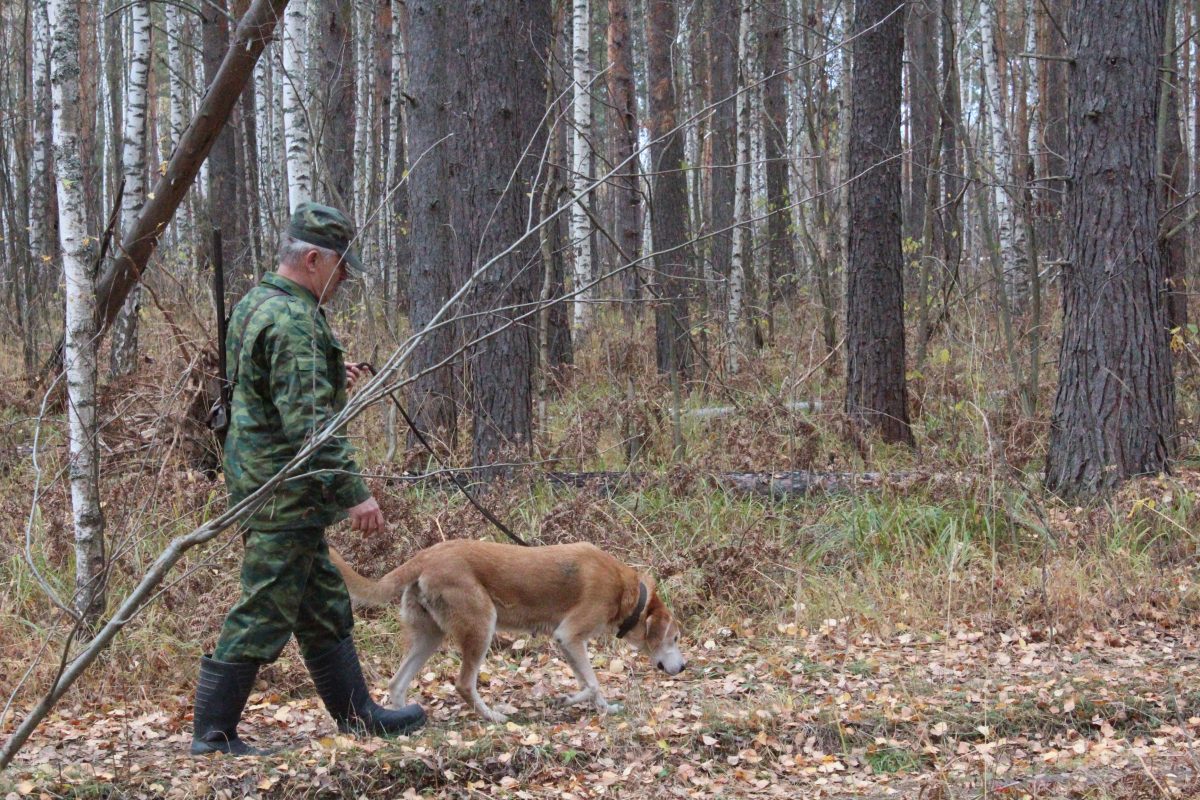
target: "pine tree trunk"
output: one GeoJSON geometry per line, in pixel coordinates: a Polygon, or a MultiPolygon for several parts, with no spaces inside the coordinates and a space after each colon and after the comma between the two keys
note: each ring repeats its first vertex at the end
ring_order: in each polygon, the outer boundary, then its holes
{"type": "Polygon", "coordinates": [[[936,136],[938,108],[938,63],[937,42],[938,0],[911,0],[906,27],[906,46],[908,50],[907,74],[911,101],[911,165],[907,207],[909,212],[905,219],[905,237],[919,241],[925,228],[925,215],[929,205],[926,197],[927,173],[934,154],[930,151],[936,136]]]}
{"type": "Polygon", "coordinates": [[[353,17],[351,0],[321,0],[313,10],[316,40],[319,44],[319,85],[321,89],[319,109],[320,144],[314,149],[319,157],[318,169],[324,196],[321,201],[350,212],[352,206],[355,170],[354,157],[355,104],[355,66],[353,56],[353,17]]]}
{"type": "Polygon", "coordinates": [[[901,248],[900,81],[904,33],[904,7],[898,0],[860,0],[855,4],[851,112],[848,149],[849,190],[848,201],[849,229],[846,341],[847,383],[846,412],[857,421],[877,428],[886,442],[914,443],[909,422],[905,370],[905,335],[903,313],[903,257],[901,248]]]}
{"type": "Polygon", "coordinates": [[[76,569],[74,607],[85,621],[94,622],[103,611],[105,562],[104,523],[99,494],[99,462],[96,433],[96,388],[95,299],[93,270],[94,250],[85,228],[83,187],[76,112],[79,107],[79,0],[50,0],[49,13],[53,133],[59,210],[59,240],[63,256],[66,303],[65,363],[67,380],[70,466],[68,470],[74,525],[76,569]]]}
{"type": "Polygon", "coordinates": [[[713,15],[711,27],[711,84],[712,104],[710,161],[711,207],[711,271],[712,286],[730,277],[735,217],[737,129],[738,98],[736,97],[740,22],[740,0],[713,0],[713,15]]]}
{"type": "Polygon", "coordinates": [[[792,232],[795,213],[792,208],[787,150],[789,113],[786,89],[789,75],[786,71],[785,34],[788,21],[786,2],[782,0],[768,0],[763,9],[763,70],[765,77],[763,91],[767,208],[771,214],[767,222],[767,315],[769,338],[774,340],[776,303],[795,286],[796,264],[792,232]]]}
{"type": "Polygon", "coordinates": [[[1160,187],[1161,233],[1159,244],[1167,289],[1166,314],[1168,331],[1185,328],[1188,321],[1186,260],[1187,254],[1187,237],[1184,229],[1188,203],[1187,195],[1188,165],[1180,132],[1179,101],[1181,84],[1176,51],[1175,0],[1169,0],[1163,61],[1163,78],[1159,83],[1156,159],[1160,187]]]}
{"type": "MultiPolygon", "coordinates": [[[[614,177],[614,188],[616,215],[616,236],[628,263],[637,259],[641,252],[641,240],[639,176],[639,161],[636,156],[638,127],[628,0],[608,0],[609,21],[608,30],[608,93],[613,109],[615,150],[613,163],[621,166],[614,177]]],[[[622,277],[624,308],[630,314],[636,313],[641,292],[637,266],[628,266],[622,277]]]]}
{"type": "Polygon", "coordinates": [[[587,303],[592,294],[590,289],[581,291],[592,279],[591,248],[591,226],[585,206],[590,205],[590,196],[583,194],[591,182],[590,164],[591,148],[591,80],[592,76],[590,50],[590,0],[573,0],[572,27],[572,124],[573,128],[570,190],[573,197],[580,198],[570,209],[570,235],[574,279],[573,328],[577,338],[582,337],[589,322],[587,303]]]}
{"type": "Polygon", "coordinates": [[[690,329],[686,280],[694,275],[693,258],[688,238],[686,180],[683,172],[684,135],[677,129],[677,108],[673,69],[672,46],[677,30],[676,8],[673,0],[647,0],[647,48],[650,120],[652,189],[650,207],[653,244],[659,296],[656,306],[656,361],[659,372],[676,375],[681,382],[687,379],[691,368],[690,329]]]}
{"type": "MultiPolygon", "coordinates": [[[[147,136],[148,100],[147,92],[150,72],[151,40],[151,17],[149,0],[134,0],[130,6],[130,24],[131,44],[125,94],[122,142],[122,166],[124,185],[120,215],[120,229],[123,238],[130,231],[145,201],[146,145],[147,136]]],[[[138,321],[141,291],[140,282],[130,292],[113,326],[110,356],[110,375],[115,376],[129,375],[136,367],[138,348],[138,321]]],[[[126,248],[130,244],[122,240],[121,247],[126,248]]]]}
{"type": "MultiPolygon", "coordinates": [[[[410,386],[407,408],[415,423],[429,440],[451,451],[457,443],[457,368],[450,358],[458,340],[457,325],[448,321],[426,332],[426,326],[451,295],[463,275],[456,259],[454,227],[450,213],[452,179],[461,180],[463,161],[461,136],[451,136],[452,116],[464,101],[457,95],[451,74],[451,18],[444,4],[435,0],[410,0],[406,4],[410,20],[407,55],[407,74],[422,76],[405,87],[411,99],[407,108],[409,189],[413,208],[411,224],[411,257],[408,261],[408,312],[412,333],[424,333],[410,363],[410,374],[417,376],[410,386]]],[[[421,447],[410,431],[408,446],[410,451],[421,447]]]]}
{"type": "MultiPolygon", "coordinates": [[[[237,147],[239,132],[236,114],[231,114],[216,139],[208,157],[208,215],[212,227],[221,229],[224,245],[225,285],[231,296],[238,297],[248,287],[258,266],[250,263],[247,243],[244,237],[245,217],[239,202],[242,194],[239,190],[240,176],[238,169],[237,147]]],[[[201,7],[202,29],[202,50],[205,86],[212,84],[228,49],[229,43],[228,17],[222,1],[218,7],[208,2],[201,7]]]]}
{"type": "Polygon", "coordinates": [[[1063,330],[1059,377],[1047,453],[1046,484],[1050,490],[1067,497],[1105,491],[1134,475],[1159,473],[1168,469],[1176,430],[1174,388],[1163,294],[1165,276],[1158,247],[1159,219],[1155,163],[1155,108],[1165,26],[1165,4],[1155,0],[1130,0],[1117,6],[1086,0],[1072,0],[1067,27],[1071,57],[1068,161],[1071,178],[1064,204],[1070,263],[1063,272],[1063,330]]]}
{"type": "MultiPolygon", "coordinates": [[[[523,0],[505,5],[473,0],[465,13],[463,66],[454,72],[457,90],[472,112],[460,119],[457,133],[467,145],[466,160],[452,196],[452,217],[462,222],[467,235],[460,238],[463,263],[471,265],[473,271],[506,249],[529,228],[529,198],[539,192],[537,159],[525,158],[523,152],[542,153],[546,128],[541,124],[545,95],[541,65],[549,47],[551,12],[549,0],[523,0]]],[[[532,391],[535,345],[530,326],[511,322],[536,299],[540,286],[536,270],[527,268],[541,258],[536,237],[529,237],[511,253],[499,259],[479,277],[466,298],[467,312],[480,314],[464,325],[467,342],[492,334],[468,350],[473,428],[472,463],[480,467],[512,456],[526,457],[532,446],[532,391]]]]}

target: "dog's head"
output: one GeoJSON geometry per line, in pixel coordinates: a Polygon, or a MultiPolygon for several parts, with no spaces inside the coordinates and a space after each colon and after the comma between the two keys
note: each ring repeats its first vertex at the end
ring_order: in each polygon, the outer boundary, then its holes
{"type": "Polygon", "coordinates": [[[686,667],[686,661],[679,648],[681,630],[671,611],[662,601],[658,595],[652,578],[642,577],[650,592],[643,617],[627,635],[626,640],[647,656],[658,669],[669,675],[676,675],[686,667]]]}

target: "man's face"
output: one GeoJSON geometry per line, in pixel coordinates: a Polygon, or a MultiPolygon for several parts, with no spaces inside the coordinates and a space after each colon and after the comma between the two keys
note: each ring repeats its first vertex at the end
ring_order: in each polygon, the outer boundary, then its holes
{"type": "Polygon", "coordinates": [[[308,255],[311,276],[313,281],[310,287],[321,304],[331,301],[340,285],[348,275],[348,265],[340,254],[330,250],[314,249],[308,255]]]}

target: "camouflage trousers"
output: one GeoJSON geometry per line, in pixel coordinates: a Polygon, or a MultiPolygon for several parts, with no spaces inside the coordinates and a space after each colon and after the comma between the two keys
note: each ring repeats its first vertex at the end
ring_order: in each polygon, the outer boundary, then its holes
{"type": "Polygon", "coordinates": [[[329,650],[350,635],[353,623],[349,593],[340,574],[330,561],[323,528],[278,531],[248,531],[244,536],[245,549],[241,573],[241,596],[225,618],[213,656],[215,660],[237,663],[271,663],[277,658],[291,636],[295,634],[303,656],[308,659],[329,650]]]}

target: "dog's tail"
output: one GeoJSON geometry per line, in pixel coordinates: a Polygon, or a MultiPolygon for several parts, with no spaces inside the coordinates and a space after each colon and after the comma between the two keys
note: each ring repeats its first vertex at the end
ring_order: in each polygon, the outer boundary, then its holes
{"type": "Polygon", "coordinates": [[[349,565],[335,548],[329,547],[329,554],[331,561],[341,574],[348,588],[353,604],[357,607],[383,606],[393,601],[416,576],[416,574],[405,580],[408,564],[390,572],[378,581],[372,580],[360,574],[349,565]]]}

